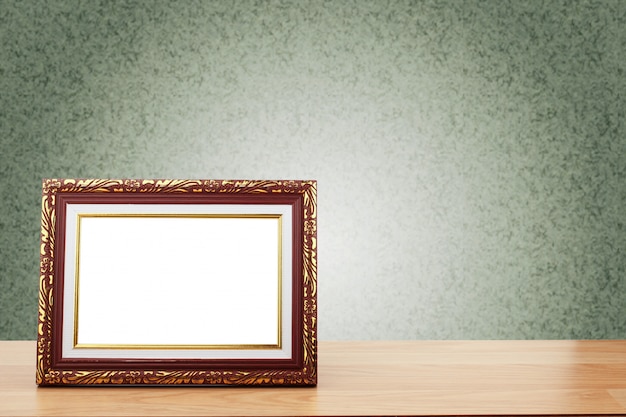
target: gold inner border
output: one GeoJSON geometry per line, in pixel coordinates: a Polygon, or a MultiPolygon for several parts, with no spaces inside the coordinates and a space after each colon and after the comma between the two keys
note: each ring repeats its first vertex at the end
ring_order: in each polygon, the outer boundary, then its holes
{"type": "Polygon", "coordinates": [[[76,221],[75,274],[74,281],[74,314],[73,349],[122,349],[137,350],[141,349],[150,350],[195,350],[260,350],[271,349],[278,350],[282,348],[282,214],[214,214],[192,213],[181,214],[173,213],[95,213],[78,213],[76,221]],[[152,344],[148,345],[134,344],[78,344],[79,279],[80,263],[80,228],[81,220],[86,217],[112,217],[127,218],[131,217],[144,218],[244,218],[277,219],[278,223],[278,282],[277,331],[278,339],[276,344],[226,344],[204,345],[169,344],[152,344]]]}

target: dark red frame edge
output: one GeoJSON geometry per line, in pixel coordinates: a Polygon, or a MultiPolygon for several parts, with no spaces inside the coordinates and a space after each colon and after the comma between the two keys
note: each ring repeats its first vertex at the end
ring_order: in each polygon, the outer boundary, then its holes
{"type": "MultiPolygon", "coordinates": [[[[315,385],[317,381],[317,343],[316,332],[312,333],[313,343],[313,355],[312,362],[316,369],[302,369],[304,364],[303,329],[303,242],[304,210],[303,205],[304,191],[262,194],[239,193],[211,193],[203,192],[194,194],[164,193],[155,192],[145,193],[123,192],[114,196],[108,195],[104,202],[99,192],[58,192],[58,189],[48,190],[44,181],[44,195],[53,193],[56,198],[54,204],[54,236],[50,237],[55,239],[53,253],[54,264],[52,272],[56,278],[63,277],[64,259],[64,249],[65,209],[67,204],[79,202],[83,204],[105,203],[110,204],[149,204],[154,203],[173,204],[288,204],[292,206],[293,225],[292,230],[292,276],[293,280],[292,307],[292,359],[234,359],[230,360],[198,359],[183,360],[179,359],[70,359],[61,357],[63,306],[60,297],[53,304],[51,313],[57,325],[52,329],[54,336],[53,343],[46,349],[44,340],[38,335],[38,353],[48,357],[49,371],[110,370],[115,371],[140,370],[209,370],[213,369],[224,370],[232,369],[249,371],[268,370],[303,370],[307,377],[304,385],[315,385]]],[[[62,295],[64,279],[54,279],[53,284],[53,293],[62,295]]],[[[41,273],[43,282],[44,269],[43,234],[42,235],[41,273]]],[[[317,318],[316,309],[307,313],[314,323],[317,318]]],[[[38,374],[38,383],[42,385],[46,384],[38,374]]],[[[40,326],[52,325],[50,323],[42,323],[40,311],[40,326]]],[[[231,181],[228,183],[237,183],[241,181],[231,181]]],[[[315,185],[314,181],[307,182],[315,185]]],[[[316,231],[312,234],[316,237],[316,231]]]]}

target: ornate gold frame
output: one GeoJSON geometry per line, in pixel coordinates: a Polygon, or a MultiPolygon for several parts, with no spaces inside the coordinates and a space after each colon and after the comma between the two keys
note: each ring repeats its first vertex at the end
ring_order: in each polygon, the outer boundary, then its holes
{"type": "MultiPolygon", "coordinates": [[[[315,385],[317,381],[317,292],[317,230],[316,181],[187,180],[83,179],[47,179],[43,181],[38,341],[36,383],[41,386],[54,385],[112,384],[239,385],[315,385]],[[226,205],[254,211],[259,207],[271,211],[280,206],[289,213],[291,251],[278,256],[289,257],[290,273],[287,301],[279,299],[279,313],[285,306],[290,313],[288,340],[279,339],[287,348],[285,356],[256,357],[252,349],[249,357],[211,356],[210,352],[200,356],[178,357],[160,356],[159,349],[173,346],[150,346],[158,354],[142,356],[142,350],[136,355],[125,356],[125,352],[110,355],[73,357],[64,352],[64,311],[75,311],[73,319],[77,318],[76,310],[64,310],[63,305],[77,301],[64,299],[65,269],[66,210],[70,207],[88,207],[90,204],[116,207],[149,205],[159,207],[196,207],[212,209],[226,205]]],[[[184,348],[200,352],[225,349],[225,346],[199,346],[191,345],[184,348]]],[[[250,345],[234,346],[245,351],[250,345]]],[[[74,282],[68,277],[68,286],[74,282]]]]}

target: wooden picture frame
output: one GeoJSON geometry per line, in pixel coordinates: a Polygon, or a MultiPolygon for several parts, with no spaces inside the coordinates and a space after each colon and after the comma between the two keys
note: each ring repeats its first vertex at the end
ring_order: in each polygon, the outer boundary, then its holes
{"type": "Polygon", "coordinates": [[[316,181],[75,179],[47,179],[43,181],[38,338],[36,378],[37,385],[230,385],[317,385],[317,216],[316,181]]]}

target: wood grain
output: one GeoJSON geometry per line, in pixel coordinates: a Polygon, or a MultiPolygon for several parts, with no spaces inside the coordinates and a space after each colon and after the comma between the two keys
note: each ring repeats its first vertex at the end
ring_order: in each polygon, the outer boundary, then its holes
{"type": "Polygon", "coordinates": [[[151,415],[157,416],[334,415],[626,415],[626,341],[416,341],[320,342],[319,357],[319,384],[316,388],[145,387],[35,387],[35,341],[1,341],[0,346],[0,416],[128,416],[151,415]]]}

